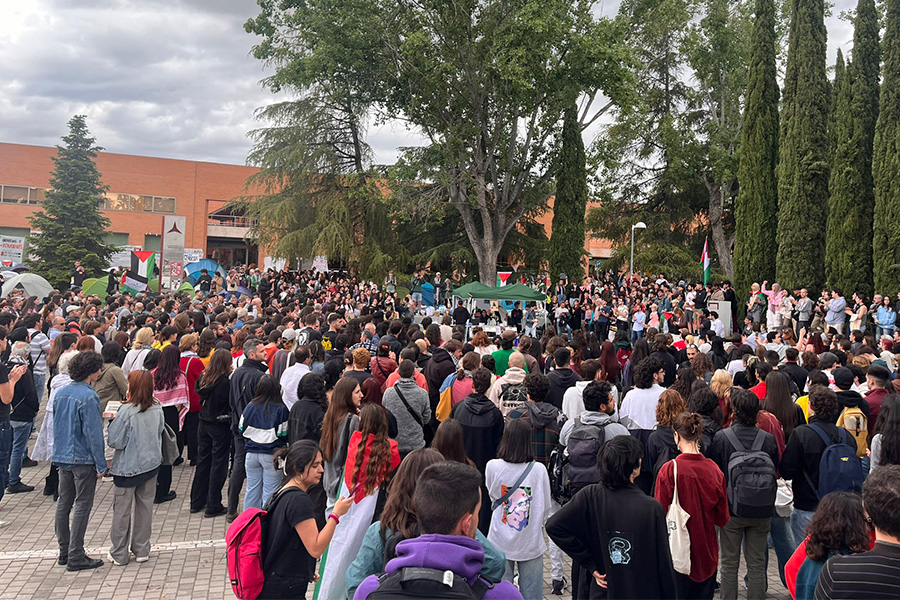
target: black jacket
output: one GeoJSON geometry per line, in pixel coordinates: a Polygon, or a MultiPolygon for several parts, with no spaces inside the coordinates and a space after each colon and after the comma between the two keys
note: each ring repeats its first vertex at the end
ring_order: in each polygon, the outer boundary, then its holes
{"type": "MultiPolygon", "coordinates": [[[[725,431],[721,430],[714,436],[712,444],[709,450],[708,457],[718,465],[725,478],[726,486],[728,483],[728,464],[733,453],[737,451],[728,439],[725,431]]],[[[757,434],[760,429],[754,426],[746,426],[735,422],[730,428],[746,449],[750,451],[757,434]]],[[[778,447],[774,436],[767,432],[763,431],[764,440],[762,450],[769,455],[774,466],[778,469],[778,447]]],[[[728,511],[733,515],[731,506],[728,511]]]]}
{"type": "Polygon", "coordinates": [[[786,362],[777,369],[787,374],[797,386],[800,391],[804,390],[808,376],[808,371],[797,363],[795,362],[786,362]]]}
{"type": "Polygon", "coordinates": [[[472,393],[452,408],[451,417],[459,421],[463,429],[464,435],[464,445],[467,457],[473,462],[480,472],[484,474],[487,462],[495,458],[504,429],[504,420],[501,412],[485,395],[472,393]]]}
{"type": "Polygon", "coordinates": [[[672,355],[667,351],[658,351],[650,354],[650,356],[654,356],[660,359],[664,363],[665,375],[664,381],[660,384],[664,387],[669,387],[675,382],[678,365],[672,355]]]}
{"type": "MultiPolygon", "coordinates": [[[[433,415],[440,399],[440,387],[447,376],[457,370],[452,357],[448,351],[442,348],[436,348],[431,358],[425,365],[423,369],[423,374],[427,382],[430,405],[433,415]]],[[[434,415],[431,421],[435,421],[434,415]]]]}
{"type": "Polygon", "coordinates": [[[198,379],[195,385],[195,390],[199,396],[202,408],[199,414],[199,419],[209,422],[219,422],[217,418],[220,416],[229,414],[230,408],[229,400],[230,394],[230,383],[228,375],[223,375],[210,386],[206,387],[201,387],[202,377],[198,379]]]}
{"type": "MultiPolygon", "coordinates": [[[[29,368],[15,385],[12,401],[10,405],[10,420],[26,422],[31,421],[36,417],[39,409],[39,398],[34,383],[32,370],[29,368]]],[[[10,363],[10,369],[24,363],[10,363]]]]}
{"type": "Polygon", "coordinates": [[[291,407],[289,419],[289,444],[302,440],[311,440],[318,443],[321,436],[322,424],[327,407],[320,401],[303,396],[291,407]]]}
{"type": "Polygon", "coordinates": [[[660,468],[666,462],[675,458],[680,452],[674,440],[674,433],[670,426],[658,425],[656,429],[649,434],[646,445],[644,461],[652,471],[654,484],[660,468]]]}
{"type": "Polygon", "coordinates": [[[858,392],[851,390],[844,391],[839,389],[836,393],[838,402],[842,409],[853,407],[859,407],[868,420],[870,418],[870,408],[869,404],[858,392]]]}
{"type": "MultiPolygon", "coordinates": [[[[548,375],[550,386],[545,402],[551,404],[561,411],[565,391],[574,386],[576,382],[582,381],[582,378],[572,370],[567,368],[558,368],[551,371],[548,375]]],[[[567,415],[568,417],[573,418],[579,415],[567,415]]]]}
{"type": "Polygon", "coordinates": [[[598,483],[584,488],[546,522],[548,536],[589,574],[595,571],[607,575],[608,589],[604,592],[593,582],[590,586],[590,598],[676,598],[676,591],[664,512],[659,502],[633,485],[617,490],[611,490],[598,483]]]}
{"type": "Polygon", "coordinates": [[[231,374],[229,401],[232,413],[232,429],[235,435],[239,435],[238,426],[242,413],[254,396],[260,379],[267,373],[267,366],[262,362],[249,359],[245,359],[241,366],[231,374]]]}
{"type": "Polygon", "coordinates": [[[802,425],[794,429],[786,445],[780,464],[780,475],[786,479],[792,480],[795,507],[801,510],[814,511],[818,505],[817,489],[819,478],[819,463],[826,447],[825,443],[818,434],[810,425],[815,424],[821,428],[831,440],[838,441],[840,434],[851,448],[856,449],[856,440],[850,435],[843,436],[834,422],[815,416],[811,416],[809,425],[802,425]]]}

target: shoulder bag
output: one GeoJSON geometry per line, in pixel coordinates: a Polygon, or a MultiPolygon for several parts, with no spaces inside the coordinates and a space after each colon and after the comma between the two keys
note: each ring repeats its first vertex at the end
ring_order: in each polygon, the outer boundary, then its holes
{"type": "Polygon", "coordinates": [[[677,488],[677,461],[673,459],[672,464],[673,486],[674,490],[673,497],[666,514],[666,521],[669,534],[669,546],[675,571],[688,576],[691,570],[691,554],[690,549],[691,541],[687,526],[690,514],[680,505],[677,488]]]}

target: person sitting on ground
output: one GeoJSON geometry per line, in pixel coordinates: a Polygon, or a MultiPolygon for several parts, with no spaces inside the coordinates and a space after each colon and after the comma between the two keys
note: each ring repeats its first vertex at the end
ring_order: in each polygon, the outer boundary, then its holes
{"type": "MultiPolygon", "coordinates": [[[[416,482],[413,499],[420,536],[402,541],[396,546],[396,557],[385,564],[385,576],[370,575],[357,588],[354,600],[364,600],[377,590],[384,592],[409,588],[443,590],[446,585],[445,572],[451,570],[455,577],[450,583],[455,588],[467,584],[485,600],[515,600],[523,597],[509,581],[492,582],[479,575],[484,563],[484,551],[475,538],[482,501],[480,475],[474,468],[457,462],[443,461],[426,467],[416,482]],[[405,576],[427,577],[428,572],[415,572],[409,569],[434,569],[434,578],[402,581],[405,576]]],[[[436,592],[423,595],[437,597],[436,592]]]]}

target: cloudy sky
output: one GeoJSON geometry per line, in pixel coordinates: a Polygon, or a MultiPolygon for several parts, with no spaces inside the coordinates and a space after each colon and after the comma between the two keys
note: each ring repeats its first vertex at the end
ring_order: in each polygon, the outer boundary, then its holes
{"type": "MultiPolygon", "coordinates": [[[[267,75],[261,64],[248,54],[256,38],[243,32],[243,22],[256,14],[256,0],[0,0],[0,21],[5,39],[0,46],[0,141],[53,146],[66,131],[66,123],[73,114],[87,114],[89,127],[99,143],[109,152],[244,164],[250,145],[246,133],[258,125],[253,118],[255,109],[275,100],[258,82],[267,75]]],[[[397,123],[370,128],[369,137],[379,164],[394,163],[399,146],[416,144],[418,137],[397,123]]],[[[852,27],[832,17],[829,21],[829,65],[833,62],[838,45],[846,52],[852,45],[852,27]]],[[[835,0],[834,15],[855,5],[854,0],[835,0]]]]}

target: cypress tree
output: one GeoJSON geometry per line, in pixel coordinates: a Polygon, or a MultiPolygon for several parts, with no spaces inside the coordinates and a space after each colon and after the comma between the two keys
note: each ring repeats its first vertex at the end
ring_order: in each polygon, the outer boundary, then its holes
{"type": "Polygon", "coordinates": [[[68,122],[69,134],[63,137],[64,146],[57,146],[58,155],[52,159],[55,165],[50,181],[51,189],[47,192],[41,210],[29,218],[32,228],[41,234],[29,237],[31,252],[39,258],[29,259],[29,263],[53,285],[65,290],[69,282],[69,274],[75,260],[80,260],[89,276],[98,276],[109,267],[108,261],[115,249],[102,240],[111,221],[100,213],[107,187],[102,184],[101,177],[94,160],[101,149],[90,135],[83,115],[76,115],[68,122]]]}
{"type": "Polygon", "coordinates": [[[748,78],[748,87],[741,134],[741,156],[738,173],[739,191],[735,206],[735,240],[734,253],[736,290],[740,299],[746,295],[754,281],[774,280],[775,270],[777,211],[777,189],[776,170],[778,159],[778,110],[779,92],[776,77],[776,56],[775,7],[773,0],[756,0],[754,21],[751,34],[751,53],[748,78]]]}
{"type": "Polygon", "coordinates": [[[876,121],[878,116],[880,61],[878,13],[873,0],[860,0],[856,8],[853,61],[847,68],[844,82],[839,91],[840,114],[836,114],[833,124],[837,136],[830,187],[831,191],[826,244],[826,270],[829,284],[847,291],[859,291],[871,295],[873,291],[872,268],[872,237],[874,197],[874,186],[872,176],[872,155],[876,121]]]}
{"type": "Polygon", "coordinates": [[[829,86],[826,74],[826,35],[823,0],[793,0],[784,95],[784,118],[780,142],[779,182],[776,275],[783,287],[805,286],[811,289],[819,289],[824,283],[825,228],[827,213],[829,166],[827,161],[828,147],[828,104],[829,86]]]}
{"type": "Polygon", "coordinates": [[[588,194],[585,151],[577,114],[577,108],[573,105],[565,111],[564,115],[556,196],[554,201],[552,227],[549,252],[550,272],[554,278],[560,273],[566,273],[571,280],[579,281],[584,273],[585,214],[588,194]]]}
{"type": "Polygon", "coordinates": [[[875,197],[873,231],[874,289],[879,292],[892,295],[900,291],[900,230],[896,227],[900,217],[900,0],[887,0],[886,5],[886,26],[882,46],[884,59],[882,83],[874,144],[873,168],[875,197]]]}
{"type": "Polygon", "coordinates": [[[839,94],[844,81],[846,69],[850,66],[845,64],[842,51],[838,48],[835,66],[835,76],[830,88],[829,121],[829,158],[832,165],[835,156],[835,152],[838,144],[839,130],[843,127],[850,131],[849,121],[850,87],[847,88],[846,109],[842,115],[838,115],[840,102],[839,94]]]}

